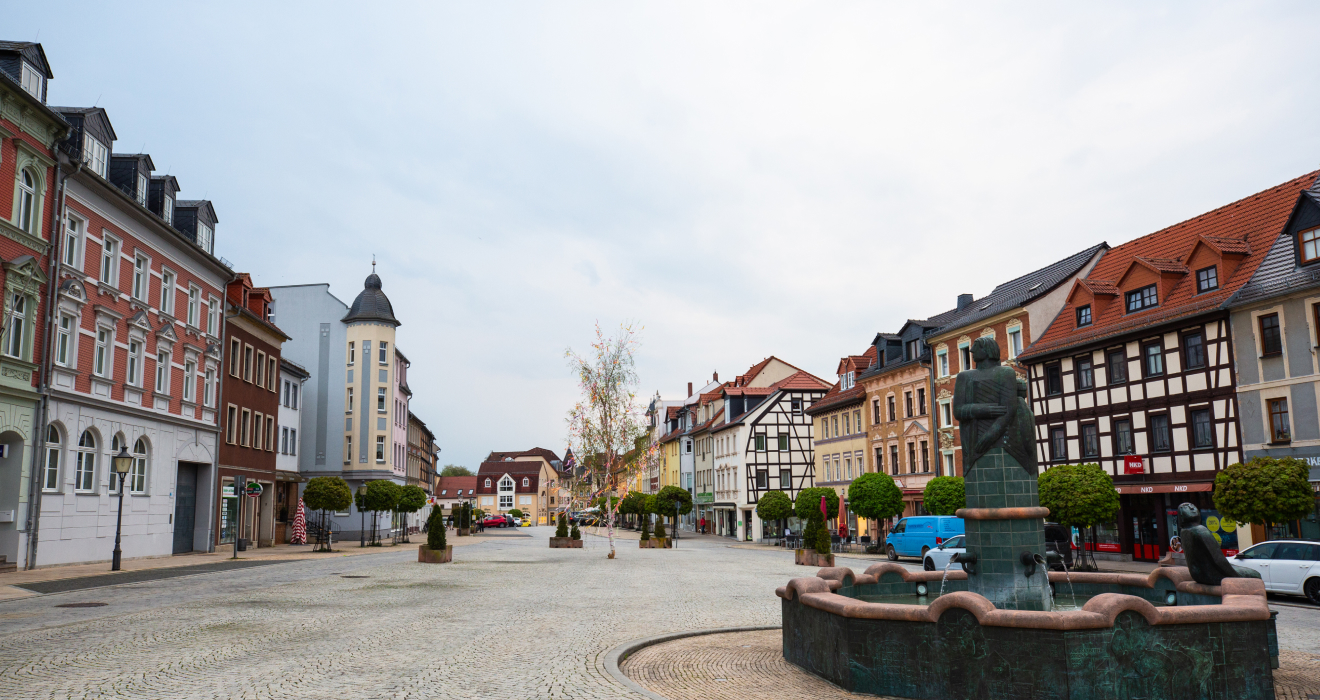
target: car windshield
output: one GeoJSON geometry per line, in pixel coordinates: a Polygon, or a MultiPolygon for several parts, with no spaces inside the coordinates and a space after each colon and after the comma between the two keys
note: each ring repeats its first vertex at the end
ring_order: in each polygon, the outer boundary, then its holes
{"type": "Polygon", "coordinates": [[[1278,543],[1263,543],[1263,544],[1253,547],[1239,554],[1239,559],[1271,559],[1277,544],[1278,543]]]}

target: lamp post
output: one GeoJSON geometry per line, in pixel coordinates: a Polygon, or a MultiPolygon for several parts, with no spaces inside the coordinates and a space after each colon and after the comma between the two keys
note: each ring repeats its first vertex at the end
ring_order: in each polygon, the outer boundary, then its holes
{"type": "Polygon", "coordinates": [[[125,478],[132,466],[133,458],[127,451],[125,446],[121,446],[120,452],[111,458],[113,472],[117,475],[119,492],[117,520],[115,542],[112,558],[112,571],[119,571],[121,567],[121,541],[123,496],[126,487],[125,478]]]}
{"type": "Polygon", "coordinates": [[[360,515],[360,547],[365,547],[366,543],[365,530],[365,513],[362,507],[365,499],[365,481],[358,487],[355,500],[355,504],[359,511],[360,515]]]}

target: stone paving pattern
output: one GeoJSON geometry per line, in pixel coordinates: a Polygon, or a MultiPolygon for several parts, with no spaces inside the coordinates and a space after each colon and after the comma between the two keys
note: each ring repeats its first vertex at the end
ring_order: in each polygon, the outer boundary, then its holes
{"type": "MultiPolygon", "coordinates": [[[[607,561],[605,540],[587,535],[584,549],[548,549],[549,526],[522,530],[532,537],[492,536],[457,549],[453,565],[417,564],[415,546],[368,556],[327,556],[282,564],[4,601],[0,605],[0,697],[8,699],[343,698],[636,698],[604,670],[605,653],[623,642],[667,632],[780,623],[780,605],[772,590],[792,577],[815,573],[793,565],[791,552],[733,549],[726,540],[694,537],[669,550],[638,550],[635,540],[619,542],[617,560],[607,561]],[[58,608],[57,604],[104,601],[104,608],[58,608]]],[[[1280,643],[1284,649],[1312,651],[1320,647],[1320,617],[1312,610],[1280,609],[1280,643]]],[[[839,561],[860,571],[867,561],[839,561]]]]}

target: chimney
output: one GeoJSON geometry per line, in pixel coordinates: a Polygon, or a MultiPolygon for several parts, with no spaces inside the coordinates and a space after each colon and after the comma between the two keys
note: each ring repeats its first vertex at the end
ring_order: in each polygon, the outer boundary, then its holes
{"type": "Polygon", "coordinates": [[[713,372],[712,377],[712,382],[714,383],[718,383],[718,374],[717,372],[713,372]]]}
{"type": "Polygon", "coordinates": [[[688,382],[687,387],[687,397],[691,397],[693,393],[693,384],[692,382],[688,382]]]}
{"type": "Polygon", "coordinates": [[[973,302],[974,298],[974,294],[960,294],[957,298],[957,310],[961,311],[962,310],[973,302]]]}

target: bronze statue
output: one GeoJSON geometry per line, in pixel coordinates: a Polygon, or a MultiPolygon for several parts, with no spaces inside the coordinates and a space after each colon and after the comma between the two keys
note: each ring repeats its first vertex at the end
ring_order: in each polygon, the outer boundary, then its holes
{"type": "Polygon", "coordinates": [[[1219,585],[1224,578],[1238,577],[1245,578],[1261,578],[1260,573],[1252,569],[1233,565],[1226,559],[1219,545],[1207,527],[1201,523],[1199,509],[1191,503],[1182,503],[1178,509],[1179,536],[1190,573],[1194,581],[1206,585],[1219,585]]]}
{"type": "Polygon", "coordinates": [[[960,424],[961,445],[964,452],[964,472],[969,472],[980,458],[996,447],[1001,447],[1033,477],[1037,472],[1033,417],[1026,400],[1027,386],[1012,368],[1000,364],[999,346],[993,338],[983,337],[972,342],[970,352],[976,368],[959,372],[956,380],[953,411],[960,424]]]}

